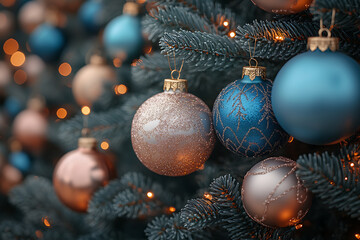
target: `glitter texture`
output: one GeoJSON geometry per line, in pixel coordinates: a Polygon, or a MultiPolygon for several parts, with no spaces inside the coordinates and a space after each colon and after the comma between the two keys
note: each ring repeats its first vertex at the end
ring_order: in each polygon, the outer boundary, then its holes
{"type": "Polygon", "coordinates": [[[242,187],[242,199],[245,210],[252,219],[263,225],[270,227],[285,227],[295,225],[305,216],[309,209],[311,204],[311,195],[307,188],[305,188],[301,181],[296,175],[296,161],[282,157],[269,158],[257,164],[249,170],[244,179],[242,187]]]}
{"type": "Polygon", "coordinates": [[[210,156],[214,147],[215,139],[210,110],[205,103],[195,96],[191,94],[182,92],[164,92],[156,95],[146,101],[138,110],[133,120],[131,132],[132,138],[132,145],[140,161],[148,168],[158,174],[169,176],[181,176],[189,174],[200,168],[210,156]]]}

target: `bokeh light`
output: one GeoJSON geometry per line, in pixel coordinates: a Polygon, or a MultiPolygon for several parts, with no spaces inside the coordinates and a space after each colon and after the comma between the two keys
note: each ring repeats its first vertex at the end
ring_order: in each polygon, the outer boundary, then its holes
{"type": "Polygon", "coordinates": [[[11,38],[7,40],[6,40],[3,46],[3,48],[4,52],[8,55],[12,55],[13,54],[19,49],[19,45],[17,41],[15,39],[11,38]]]}
{"type": "Polygon", "coordinates": [[[11,64],[16,67],[22,66],[24,63],[26,58],[24,54],[25,53],[19,52],[21,51],[17,51],[11,56],[10,60],[11,64]]]}
{"type": "Polygon", "coordinates": [[[66,118],[67,114],[67,110],[64,108],[59,108],[56,113],[56,114],[59,119],[63,119],[66,118]]]}
{"type": "Polygon", "coordinates": [[[65,77],[70,75],[72,71],[72,68],[70,64],[66,62],[65,62],[61,64],[58,69],[59,73],[63,76],[65,76],[65,77]]]}
{"type": "Polygon", "coordinates": [[[81,110],[81,111],[83,115],[88,115],[92,112],[91,111],[90,107],[86,106],[83,106],[81,110]]]}
{"type": "Polygon", "coordinates": [[[18,69],[14,74],[14,82],[19,85],[20,85],[24,84],[27,80],[27,75],[25,71],[21,69],[18,69]]]}

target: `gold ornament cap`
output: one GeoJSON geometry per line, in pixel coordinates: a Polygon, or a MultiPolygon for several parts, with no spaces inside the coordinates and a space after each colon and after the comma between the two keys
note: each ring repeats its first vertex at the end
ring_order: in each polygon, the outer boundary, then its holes
{"type": "Polygon", "coordinates": [[[188,92],[188,83],[186,79],[165,79],[164,82],[163,90],[165,91],[182,92],[188,92]]]}
{"type": "Polygon", "coordinates": [[[133,16],[137,16],[139,13],[139,5],[137,3],[133,2],[129,2],[125,3],[125,4],[123,8],[123,12],[124,14],[128,14],[133,16]]]}
{"type": "Polygon", "coordinates": [[[334,52],[338,50],[339,48],[339,38],[331,37],[331,33],[329,29],[324,28],[319,30],[319,36],[317,37],[309,37],[308,39],[308,43],[307,47],[309,49],[307,50],[314,51],[318,49],[323,52],[327,51],[329,49],[334,52]],[[324,31],[327,32],[328,36],[327,37],[323,37],[322,34],[324,31]]]}
{"type": "Polygon", "coordinates": [[[242,78],[244,78],[244,76],[249,76],[250,80],[254,81],[253,80],[257,77],[260,77],[265,80],[266,78],[266,67],[258,66],[245,66],[244,68],[243,66],[242,78]]]}
{"type": "Polygon", "coordinates": [[[95,138],[89,137],[81,137],[80,139],[79,137],[78,143],[78,147],[81,148],[92,149],[96,149],[97,145],[97,140],[95,138]]]}

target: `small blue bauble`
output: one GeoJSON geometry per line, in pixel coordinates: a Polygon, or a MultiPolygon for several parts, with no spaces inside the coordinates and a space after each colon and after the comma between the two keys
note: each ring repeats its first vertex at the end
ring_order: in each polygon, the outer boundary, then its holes
{"type": "Polygon", "coordinates": [[[9,160],[10,164],[16,168],[24,174],[26,174],[30,171],[32,164],[31,159],[29,155],[25,153],[20,151],[21,152],[16,152],[10,153],[9,158],[9,160]]]}
{"type": "Polygon", "coordinates": [[[29,44],[32,52],[37,55],[41,57],[44,61],[54,61],[60,56],[61,52],[65,45],[65,40],[64,36],[60,30],[53,26],[49,24],[45,23],[36,28],[31,34],[29,40],[29,44]]]}
{"type": "Polygon", "coordinates": [[[100,20],[100,15],[102,7],[102,5],[100,1],[93,0],[89,0],[82,5],[79,11],[79,16],[80,20],[86,29],[86,30],[90,32],[95,33],[99,31],[101,27],[100,20]]]}
{"type": "Polygon", "coordinates": [[[360,126],[360,66],[356,61],[344,54],[328,50],[322,53],[319,49],[312,52],[310,51],[299,55],[290,60],[281,70],[277,76],[273,86],[272,99],[272,103],[275,115],[283,129],[295,138],[305,143],[317,145],[321,145],[337,143],[347,137],[351,136],[360,126]]]}
{"type": "Polygon", "coordinates": [[[127,61],[137,57],[141,54],[144,41],[142,34],[141,27],[141,22],[138,17],[127,14],[123,14],[109,22],[104,31],[104,35],[103,39],[106,50],[109,56],[114,57],[119,57],[126,56],[124,57],[127,61]]]}
{"type": "Polygon", "coordinates": [[[4,106],[8,114],[13,118],[19,113],[23,110],[23,107],[21,103],[17,98],[10,96],[5,100],[4,106]]]}
{"type": "Polygon", "coordinates": [[[223,89],[215,101],[213,112],[213,120],[217,136],[225,147],[231,151],[245,157],[255,157],[269,154],[281,147],[287,142],[288,136],[281,128],[278,124],[273,113],[270,102],[272,85],[271,80],[264,80],[258,75],[253,81],[246,74],[243,79],[235,81],[223,89]]]}

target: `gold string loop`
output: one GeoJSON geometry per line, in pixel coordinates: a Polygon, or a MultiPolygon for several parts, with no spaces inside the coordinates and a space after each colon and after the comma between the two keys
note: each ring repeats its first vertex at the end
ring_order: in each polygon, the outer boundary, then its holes
{"type": "Polygon", "coordinates": [[[174,57],[174,68],[173,70],[171,66],[169,54],[167,54],[169,66],[171,73],[171,77],[174,81],[175,80],[174,75],[174,73],[178,73],[178,75],[176,79],[179,80],[181,76],[181,74],[184,64],[184,60],[183,58],[182,63],[180,69],[177,69],[176,62],[175,50],[173,51],[174,57]]]}

